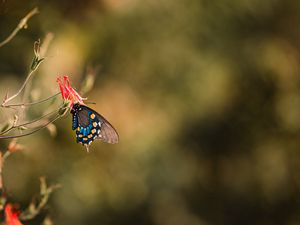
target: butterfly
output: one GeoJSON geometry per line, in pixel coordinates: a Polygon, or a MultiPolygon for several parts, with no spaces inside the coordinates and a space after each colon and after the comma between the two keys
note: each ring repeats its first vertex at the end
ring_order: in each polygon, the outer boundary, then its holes
{"type": "Polygon", "coordinates": [[[71,110],[72,118],[73,116],[72,123],[72,129],[76,131],[76,139],[77,143],[80,143],[85,146],[88,151],[88,147],[95,139],[99,139],[105,142],[112,144],[118,143],[118,138],[119,140],[118,134],[114,127],[102,116],[98,113],[92,109],[84,105],[78,104],[80,103],[75,103],[71,110]]]}

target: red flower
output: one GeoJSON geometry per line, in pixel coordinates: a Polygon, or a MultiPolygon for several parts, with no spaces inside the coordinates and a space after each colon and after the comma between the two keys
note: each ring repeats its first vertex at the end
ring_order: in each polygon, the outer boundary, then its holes
{"type": "Polygon", "coordinates": [[[7,225],[23,225],[20,221],[18,217],[19,217],[19,212],[18,212],[13,209],[13,205],[11,204],[7,204],[5,207],[5,221],[7,225]]]}
{"type": "Polygon", "coordinates": [[[84,98],[83,98],[71,87],[69,79],[67,75],[65,75],[65,76],[57,78],[57,82],[58,82],[61,94],[63,99],[68,101],[71,103],[70,106],[71,107],[76,103],[84,104],[83,102],[84,98]]]}

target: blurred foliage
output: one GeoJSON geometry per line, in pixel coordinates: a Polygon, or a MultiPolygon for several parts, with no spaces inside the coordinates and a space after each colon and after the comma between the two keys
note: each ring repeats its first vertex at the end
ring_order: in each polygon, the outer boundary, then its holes
{"type": "MultiPolygon", "coordinates": [[[[289,0],[237,0],[229,1],[185,0],[156,0],[40,1],[5,1],[0,1],[0,39],[4,39],[28,11],[37,6],[41,13],[30,20],[28,30],[23,30],[8,44],[0,50],[0,96],[4,96],[9,86],[9,91],[17,90],[29,69],[34,41],[51,31],[55,36],[45,60],[36,75],[32,91],[34,95],[46,97],[58,91],[55,81],[58,75],[68,74],[79,91],[87,66],[99,66],[95,87],[87,96],[90,101],[98,103],[93,107],[114,124],[120,135],[120,144],[108,145],[100,142],[94,143],[89,154],[75,142],[75,136],[71,129],[71,117],[57,122],[57,135],[54,139],[45,131],[20,140],[27,149],[8,159],[4,169],[7,189],[14,201],[28,202],[33,193],[38,192],[38,177],[44,175],[53,183],[60,183],[63,187],[53,195],[49,205],[49,211],[56,224],[72,225],[95,224],[125,224],[186,225],[284,224],[291,225],[300,223],[300,138],[300,53],[300,32],[298,25],[300,18],[300,2],[289,0]]],[[[29,112],[31,117],[44,110],[39,106],[29,112]]],[[[11,118],[2,112],[0,120],[4,121],[11,118]]],[[[3,149],[8,142],[0,142],[3,149]]]]}

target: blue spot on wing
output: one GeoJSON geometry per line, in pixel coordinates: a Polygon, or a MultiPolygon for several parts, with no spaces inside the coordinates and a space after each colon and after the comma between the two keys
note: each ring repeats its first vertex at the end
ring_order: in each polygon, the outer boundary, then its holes
{"type": "Polygon", "coordinates": [[[101,127],[99,123],[100,122],[101,123],[98,117],[96,116],[94,119],[90,118],[90,115],[95,112],[92,111],[90,111],[87,113],[88,117],[86,121],[84,126],[82,126],[79,121],[78,115],[81,115],[80,112],[75,112],[73,115],[73,122],[72,126],[73,130],[78,128],[79,126],[79,130],[80,131],[76,130],[76,139],[77,143],[88,144],[95,140],[94,139],[98,137],[101,132],[101,127]],[[92,125],[96,122],[97,125],[95,126],[92,125]]]}

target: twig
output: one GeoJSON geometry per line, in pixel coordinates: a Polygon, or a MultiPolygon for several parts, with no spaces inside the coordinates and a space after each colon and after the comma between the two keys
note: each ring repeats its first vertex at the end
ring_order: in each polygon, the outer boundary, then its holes
{"type": "MultiPolygon", "coordinates": [[[[9,98],[7,93],[6,95],[1,105],[0,105],[1,107],[5,107],[7,103],[17,97],[23,91],[30,80],[32,76],[37,69],[41,63],[45,58],[41,58],[40,53],[40,40],[39,40],[34,43],[34,57],[32,63],[30,67],[30,71],[27,76],[24,82],[19,90],[15,94],[10,97],[9,98]]],[[[48,43],[46,44],[45,48],[48,48],[48,46],[53,37],[54,36],[50,35],[46,36],[47,40],[48,43]]],[[[24,94],[22,101],[25,99],[25,95],[24,94]]]]}
{"type": "Polygon", "coordinates": [[[16,104],[4,105],[3,107],[9,108],[10,107],[23,107],[30,106],[43,103],[59,95],[60,94],[62,93],[59,92],[49,97],[42,100],[30,103],[20,103],[16,104]]]}
{"type": "Polygon", "coordinates": [[[6,44],[11,41],[14,37],[21,29],[26,28],[27,28],[27,22],[30,18],[36,14],[38,14],[39,13],[38,8],[35,8],[29,12],[24,18],[22,18],[17,26],[7,38],[0,43],[0,47],[4,46],[6,44]]]}
{"type": "MultiPolygon", "coordinates": [[[[54,37],[53,33],[49,32],[50,33],[47,33],[42,43],[39,40],[34,43],[34,53],[35,57],[33,59],[31,67],[31,70],[35,70],[41,62],[45,59],[45,55],[49,48],[50,44],[54,37]]],[[[29,92],[27,91],[29,90],[31,86],[31,82],[29,82],[26,86],[24,90],[24,93],[22,97],[22,102],[24,102],[28,97],[29,92]]]]}
{"type": "Polygon", "coordinates": [[[40,180],[40,199],[38,203],[35,203],[35,201],[32,201],[32,202],[26,210],[21,213],[20,218],[22,220],[30,220],[37,216],[40,212],[46,205],[52,192],[61,187],[61,185],[59,184],[48,186],[47,185],[45,177],[41,177],[40,180]]]}
{"type": "Polygon", "coordinates": [[[52,120],[51,120],[42,126],[28,133],[18,135],[8,136],[0,136],[0,139],[6,139],[17,138],[27,136],[35,133],[43,129],[49,125],[50,124],[54,122],[58,119],[62,117],[59,115],[58,115],[52,120]]]}
{"type": "Polygon", "coordinates": [[[12,100],[18,96],[22,91],[25,87],[28,82],[35,71],[36,70],[31,70],[22,86],[21,87],[18,91],[17,93],[12,96],[8,98],[5,98],[2,104],[0,105],[3,107],[5,107],[6,103],[12,100]]]}
{"type": "MultiPolygon", "coordinates": [[[[28,122],[22,124],[16,125],[18,126],[14,125],[4,131],[1,132],[0,135],[6,134],[7,133],[12,130],[16,128],[24,127],[24,126],[35,123],[35,122],[39,121],[44,118],[49,116],[55,113],[59,113],[59,111],[63,108],[59,108],[59,109],[48,113],[40,117],[28,122]]],[[[0,137],[1,139],[1,136],[0,137]]]]}

